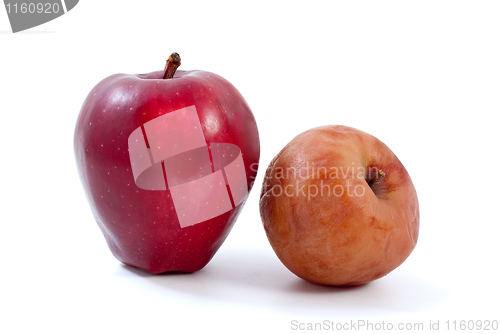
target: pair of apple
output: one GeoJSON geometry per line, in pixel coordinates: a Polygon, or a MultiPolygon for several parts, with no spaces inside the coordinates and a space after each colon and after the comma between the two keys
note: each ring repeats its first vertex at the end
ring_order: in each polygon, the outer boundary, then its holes
{"type": "MultiPolygon", "coordinates": [[[[193,272],[201,269],[210,261],[229,233],[247,198],[256,177],[260,151],[259,135],[253,114],[242,96],[228,81],[217,75],[203,71],[176,71],[181,62],[178,54],[172,53],[163,71],[137,75],[117,74],[104,79],[94,87],[84,102],[78,118],[74,138],[75,157],[82,184],[94,216],[113,254],[121,262],[154,273],[173,271],[193,272]]],[[[293,273],[311,282],[334,285],[358,285],[382,277],[402,263],[412,251],[417,240],[419,221],[418,201],[413,184],[404,167],[388,147],[372,136],[355,129],[341,126],[329,126],[309,130],[296,137],[273,159],[266,172],[260,200],[261,217],[269,240],[278,257],[293,273]]]]}

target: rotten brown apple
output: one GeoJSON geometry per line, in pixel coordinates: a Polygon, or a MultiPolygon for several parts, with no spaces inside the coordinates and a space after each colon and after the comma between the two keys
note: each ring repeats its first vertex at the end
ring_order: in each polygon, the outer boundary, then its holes
{"type": "Polygon", "coordinates": [[[266,172],[261,193],[260,212],[265,231],[272,247],[283,264],[296,275],[310,282],[327,285],[359,285],[381,278],[399,266],[411,253],[417,242],[419,226],[419,206],[416,191],[408,172],[393,152],[382,142],[370,134],[345,126],[323,126],[306,131],[294,138],[271,162],[266,172]]]}

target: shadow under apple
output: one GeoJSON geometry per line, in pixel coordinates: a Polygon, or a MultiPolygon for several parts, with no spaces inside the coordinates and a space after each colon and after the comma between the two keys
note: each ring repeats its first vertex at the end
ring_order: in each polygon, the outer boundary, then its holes
{"type": "Polygon", "coordinates": [[[271,249],[243,249],[222,247],[209,264],[203,270],[193,273],[170,272],[158,275],[149,274],[140,269],[122,265],[121,274],[134,274],[142,277],[159,288],[188,294],[200,298],[209,298],[235,303],[253,304],[275,310],[316,314],[323,312],[328,315],[355,312],[360,315],[372,315],[389,311],[412,312],[432,308],[448,298],[447,292],[438,286],[405,272],[403,266],[381,279],[364,285],[351,287],[339,287],[316,285],[299,278],[285,268],[271,249]]]}

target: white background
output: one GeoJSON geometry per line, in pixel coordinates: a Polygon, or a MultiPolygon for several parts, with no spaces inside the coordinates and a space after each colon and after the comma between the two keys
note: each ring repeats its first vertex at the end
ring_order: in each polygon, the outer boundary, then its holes
{"type": "Polygon", "coordinates": [[[5,10],[0,7],[0,112],[1,126],[0,333],[275,333],[293,332],[292,320],[302,323],[330,321],[405,324],[440,322],[440,331],[446,331],[446,320],[500,320],[499,313],[499,170],[500,52],[500,4],[496,1],[295,1],[225,1],[152,1],[84,0],[63,17],[21,33],[12,35],[5,10]],[[79,109],[88,92],[101,79],[115,73],[142,73],[161,69],[172,50],[181,53],[183,69],[201,69],[217,73],[232,82],[245,97],[255,114],[261,137],[261,164],[256,185],[230,236],[207,267],[197,273],[153,276],[121,264],[112,256],[92,216],[78,178],[73,155],[73,132],[79,109]],[[420,237],[416,249],[404,264],[382,279],[358,288],[335,288],[312,285],[296,277],[281,264],[268,243],[259,216],[258,199],[264,171],[274,155],[296,135],[312,127],[329,124],[346,124],[377,136],[393,150],[411,174],[419,196],[421,215],[420,237]]]}

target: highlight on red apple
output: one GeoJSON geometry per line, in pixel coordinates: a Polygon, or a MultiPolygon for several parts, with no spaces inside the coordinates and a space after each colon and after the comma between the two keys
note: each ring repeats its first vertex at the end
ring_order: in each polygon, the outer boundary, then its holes
{"type": "Polygon", "coordinates": [[[180,65],[180,56],[174,52],[169,58],[164,70],[145,74],[115,74],[99,82],[89,94],[83,104],[77,121],[74,138],[75,157],[80,178],[94,217],[115,257],[123,263],[154,273],[173,271],[193,272],[201,269],[209,262],[226,238],[246,202],[257,173],[260,150],[259,136],[255,119],[247,103],[237,89],[226,80],[216,74],[198,70],[188,71],[176,70],[180,65]]]}

